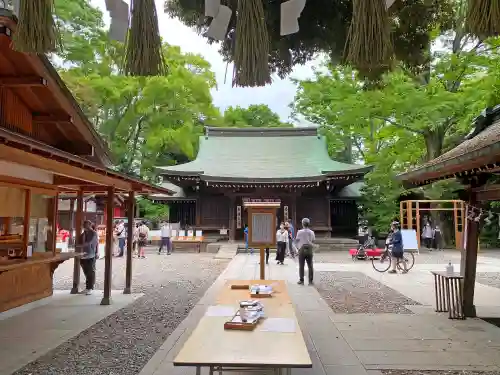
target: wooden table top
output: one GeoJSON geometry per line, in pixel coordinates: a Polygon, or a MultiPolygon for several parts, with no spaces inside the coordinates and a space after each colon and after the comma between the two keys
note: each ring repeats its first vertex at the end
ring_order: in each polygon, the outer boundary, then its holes
{"type": "Polygon", "coordinates": [[[64,253],[60,253],[46,257],[42,257],[38,258],[34,257],[31,257],[27,259],[18,259],[4,262],[0,262],[0,272],[3,272],[19,268],[28,267],[37,264],[61,262],[77,257],[81,257],[83,254],[72,252],[66,252],[64,253]]]}
{"type": "Polygon", "coordinates": [[[248,290],[231,290],[231,284],[273,284],[274,294],[272,298],[264,298],[260,299],[263,304],[266,318],[283,318],[292,319],[295,323],[295,332],[274,332],[262,330],[263,321],[252,331],[224,330],[224,324],[231,317],[203,316],[195,329],[174,360],[174,366],[211,366],[246,367],[312,368],[312,363],[297,320],[293,305],[288,294],[285,282],[281,280],[229,280],[218,295],[216,305],[231,306],[237,311],[240,301],[251,299],[248,290]]]}

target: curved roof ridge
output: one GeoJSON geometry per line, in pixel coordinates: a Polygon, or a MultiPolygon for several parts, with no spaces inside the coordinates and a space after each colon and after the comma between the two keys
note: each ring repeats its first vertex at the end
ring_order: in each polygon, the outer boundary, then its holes
{"type": "Polygon", "coordinates": [[[205,126],[205,137],[268,137],[291,136],[319,136],[318,127],[268,127],[264,128],[256,127],[241,128],[229,127],[217,127],[205,126]]]}

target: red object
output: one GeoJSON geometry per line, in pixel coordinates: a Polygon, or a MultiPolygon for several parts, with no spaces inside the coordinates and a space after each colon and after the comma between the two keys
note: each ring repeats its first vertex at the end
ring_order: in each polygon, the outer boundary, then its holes
{"type": "Polygon", "coordinates": [[[67,242],[65,241],[69,239],[70,234],[68,230],[61,229],[60,231],[59,229],[59,235],[61,238],[63,242],[67,242]]]}
{"type": "MultiPolygon", "coordinates": [[[[367,249],[365,250],[365,254],[369,257],[377,257],[381,255],[384,251],[385,250],[381,249],[377,248],[378,249],[367,249]]],[[[356,249],[351,249],[350,248],[349,253],[351,256],[355,256],[358,252],[358,250],[356,249]]]]}

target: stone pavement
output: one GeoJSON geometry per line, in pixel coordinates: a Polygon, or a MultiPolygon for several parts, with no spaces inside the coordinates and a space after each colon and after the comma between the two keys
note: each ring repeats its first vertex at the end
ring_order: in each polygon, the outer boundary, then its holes
{"type": "Polygon", "coordinates": [[[122,291],[112,291],[113,304],[106,306],[100,306],[103,293],[96,290],[92,296],[70,295],[69,291],[57,290],[53,296],[0,314],[0,374],[9,374],[38,358],[104,318],[131,303],[143,295],[139,294],[124,295],[122,291]]]}
{"type": "MultiPolygon", "coordinates": [[[[283,279],[288,281],[289,293],[295,305],[297,314],[313,364],[313,369],[292,370],[292,374],[337,375],[380,375],[380,369],[453,370],[500,370],[500,329],[478,319],[469,319],[465,321],[450,321],[445,314],[437,314],[433,312],[434,294],[430,269],[442,269],[444,264],[418,264],[418,256],[415,267],[408,275],[392,275],[375,273],[370,262],[356,262],[344,264],[316,263],[316,271],[355,271],[362,272],[419,302],[422,306],[409,306],[415,315],[381,314],[334,314],[313,287],[296,285],[298,266],[291,260],[286,266],[269,265],[266,269],[268,279],[283,279]]],[[[173,366],[173,360],[205,311],[213,302],[219,289],[230,279],[257,279],[259,271],[258,256],[238,254],[187,317],[141,371],[140,375],[181,374],[194,374],[194,369],[173,366]]],[[[477,302],[479,312],[483,307],[494,313],[499,313],[500,289],[477,284],[477,302]]],[[[500,262],[483,258],[478,267],[478,272],[492,271],[500,273],[500,262]]]]}

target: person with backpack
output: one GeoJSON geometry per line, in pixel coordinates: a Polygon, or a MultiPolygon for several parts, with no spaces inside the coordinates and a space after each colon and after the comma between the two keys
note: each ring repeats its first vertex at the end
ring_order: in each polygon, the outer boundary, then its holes
{"type": "Polygon", "coordinates": [[[126,235],[125,224],[123,220],[120,220],[117,225],[115,230],[115,234],[118,241],[119,255],[118,253],[117,257],[123,257],[124,255],[125,246],[126,242],[126,235]]]}
{"type": "Polygon", "coordinates": [[[149,229],[145,223],[146,222],[142,222],[138,229],[138,242],[139,254],[138,258],[140,258],[144,259],[145,257],[145,247],[147,243],[149,234],[149,229]]]}

